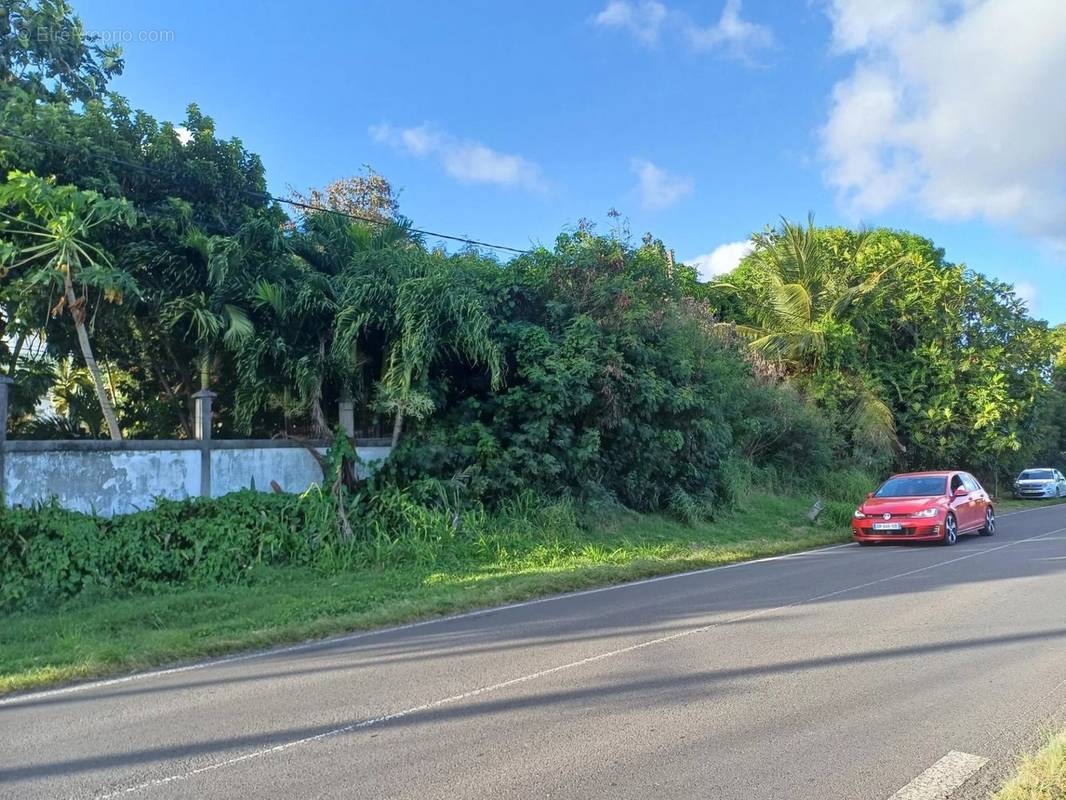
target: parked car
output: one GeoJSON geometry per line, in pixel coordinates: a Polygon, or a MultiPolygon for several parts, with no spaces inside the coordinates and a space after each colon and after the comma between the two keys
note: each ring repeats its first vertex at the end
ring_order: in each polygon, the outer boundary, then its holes
{"type": "Polygon", "coordinates": [[[995,512],[992,499],[976,479],[968,473],[956,471],[920,472],[894,475],[868,496],[853,515],[853,538],[861,544],[906,541],[937,541],[952,546],[960,535],[975,533],[986,536],[993,535],[996,527],[995,512]]]}
{"type": "Polygon", "coordinates": [[[1056,469],[1050,468],[1032,468],[1021,471],[1014,483],[1013,488],[1015,497],[1034,499],[1053,498],[1066,496],[1066,477],[1056,469]]]}

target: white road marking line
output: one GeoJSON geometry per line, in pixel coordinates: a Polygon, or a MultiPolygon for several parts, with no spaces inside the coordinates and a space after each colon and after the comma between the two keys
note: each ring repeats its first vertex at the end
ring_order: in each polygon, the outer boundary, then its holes
{"type": "MultiPolygon", "coordinates": [[[[112,686],[149,678],[162,677],[261,658],[326,647],[426,626],[480,617],[499,612],[669,580],[684,578],[719,571],[790,559],[846,548],[857,548],[855,541],[842,544],[676,573],[571,592],[486,608],[399,625],[362,631],[289,645],[202,661],[175,667],[135,673],[121,677],[87,682],[55,689],[0,698],[0,706],[10,705],[112,686]]],[[[1000,514],[998,519],[1055,507],[1043,506],[1000,514]]]]}
{"type": "Polygon", "coordinates": [[[951,751],[905,786],[891,796],[890,800],[945,800],[988,762],[988,758],[956,751],[951,751]]]}
{"type": "Polygon", "coordinates": [[[193,770],[156,779],[95,796],[92,800],[108,800],[128,794],[183,780],[228,766],[284,751],[294,747],[345,734],[448,705],[611,658],[700,634],[719,627],[779,612],[805,604],[830,598],[843,594],[963,561],[1010,547],[1028,541],[1024,539],[939,562],[842,589],[771,608],[757,610],[688,630],[648,640],[549,668],[382,716],[335,728],[313,736],[288,741],[272,747],[250,752],[233,758],[208,764],[193,770]]]}

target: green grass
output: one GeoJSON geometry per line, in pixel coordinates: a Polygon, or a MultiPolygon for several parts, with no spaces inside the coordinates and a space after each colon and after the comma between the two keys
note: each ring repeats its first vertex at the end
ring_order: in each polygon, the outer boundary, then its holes
{"type": "Polygon", "coordinates": [[[1066,498],[1040,500],[1016,499],[1006,496],[999,499],[994,503],[999,513],[1005,513],[1053,505],[1057,505],[1066,503],[1066,498]]]}
{"type": "Polygon", "coordinates": [[[993,795],[992,800],[1061,800],[1066,797],[1066,731],[1050,738],[1045,747],[1033,755],[1026,756],[1022,759],[1017,772],[998,792],[993,795]]]}
{"type": "Polygon", "coordinates": [[[324,575],[306,567],[261,568],[242,584],[206,589],[178,589],[164,593],[110,598],[79,597],[48,608],[10,614],[0,622],[0,694],[186,660],[415,620],[572,590],[797,551],[847,540],[848,531],[831,517],[812,527],[805,517],[812,498],[751,495],[741,511],[729,513],[713,523],[685,525],[664,517],[615,513],[588,530],[559,523],[559,535],[515,535],[492,540],[491,547],[465,547],[463,558],[442,567],[395,566],[324,575]]]}

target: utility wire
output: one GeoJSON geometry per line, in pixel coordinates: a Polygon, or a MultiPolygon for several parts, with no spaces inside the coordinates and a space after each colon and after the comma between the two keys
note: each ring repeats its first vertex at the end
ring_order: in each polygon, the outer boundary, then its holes
{"type": "MultiPolygon", "coordinates": [[[[269,200],[305,210],[330,213],[347,218],[372,224],[383,225],[389,222],[371,216],[325,208],[294,200],[275,196],[265,192],[257,192],[237,188],[237,192],[259,200],[269,200]]],[[[519,254],[527,254],[531,251],[423,229],[411,228],[411,232],[421,235],[458,242],[465,244],[519,254]]],[[[90,157],[106,161],[132,169],[161,176],[175,182],[181,181],[180,177],[166,171],[124,160],[107,154],[77,150],[79,154],[87,152],[90,157]]],[[[74,148],[57,142],[24,135],[0,129],[0,135],[46,147],[73,152],[74,148]]]]}

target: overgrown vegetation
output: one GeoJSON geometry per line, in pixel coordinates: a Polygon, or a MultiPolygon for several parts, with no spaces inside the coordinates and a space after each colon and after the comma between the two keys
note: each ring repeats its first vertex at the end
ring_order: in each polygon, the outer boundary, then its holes
{"type": "MultiPolygon", "coordinates": [[[[373,569],[353,569],[324,557],[304,566],[279,563],[277,556],[257,558],[256,542],[270,538],[268,525],[249,543],[238,583],[221,586],[209,582],[152,583],[150,592],[103,589],[5,614],[0,630],[0,693],[240,649],[324,636],[349,630],[401,622],[554,593],[789,552],[841,541],[847,530],[825,520],[813,527],[804,515],[814,495],[781,496],[758,493],[748,496],[742,512],[726,513],[714,523],[685,524],[670,517],[621,511],[588,513],[567,502],[545,507],[520,498],[494,514],[468,514],[459,527],[438,515],[397,500],[404,524],[397,534],[355,545],[342,556],[360,560],[373,559],[373,569]]],[[[246,515],[272,514],[292,500],[259,496],[237,497],[225,507],[252,505],[246,515]]],[[[192,526],[202,532],[209,516],[197,501],[169,508],[170,518],[182,511],[201,520],[192,526]]]]}
{"type": "Polygon", "coordinates": [[[292,215],[267,195],[264,165],[237,140],[217,138],[214,121],[193,104],[179,126],[155,120],[107,88],[123,68],[121,53],[85,34],[66,3],[9,2],[3,23],[12,34],[0,54],[0,148],[3,277],[0,283],[0,360],[16,380],[12,427],[17,436],[190,436],[189,397],[206,386],[217,392],[218,434],[329,436],[338,400],[355,402],[361,427],[403,444],[392,475],[402,486],[428,475],[445,480],[465,474],[471,495],[490,504],[524,490],[692,515],[729,503],[732,475],[753,468],[813,480],[831,464],[871,471],[958,465],[992,480],[1035,460],[1062,466],[1064,440],[1062,335],[1030,317],[1011,287],[951,263],[931,241],[904,231],[826,229],[786,222],[753,236],[755,250],[734,273],[716,284],[704,284],[651,234],[632,242],[624,224],[601,236],[586,222],[546,247],[503,263],[475,250],[447,254],[414,235],[386,178],[372,171],[303,193],[292,215]],[[59,41],[35,36],[41,30],[70,32],[59,41]],[[53,414],[39,413],[48,397],[53,414]]]}
{"type": "Polygon", "coordinates": [[[993,796],[991,800],[1058,800],[1066,796],[1066,732],[1051,737],[1046,745],[1038,752],[1023,759],[1016,774],[993,796]]]}
{"type": "MultiPolygon", "coordinates": [[[[593,563],[611,560],[610,549],[590,551],[586,542],[590,531],[599,528],[592,508],[564,500],[548,504],[529,490],[499,502],[491,512],[478,502],[464,502],[455,487],[427,480],[404,489],[368,484],[360,492],[343,494],[350,533],[345,535],[338,526],[337,496],[316,487],[300,496],[243,492],[212,500],[161,501],[154,509],[108,519],[69,511],[52,504],[32,509],[0,509],[0,576],[0,610],[48,608],[77,595],[94,598],[160,593],[182,586],[199,588],[253,583],[258,570],[267,567],[305,567],[322,576],[411,569],[446,572],[478,565],[506,565],[509,570],[549,566],[581,555],[593,563]]],[[[833,501],[822,520],[829,528],[842,532],[851,513],[849,475],[834,480],[833,501]]],[[[668,510],[681,529],[702,524],[707,514],[673,506],[668,510]]],[[[597,510],[616,520],[640,520],[641,516],[617,507],[597,510]]],[[[802,501],[794,501],[788,517],[802,518],[802,501]]],[[[639,531],[641,541],[655,540],[655,533],[639,531]]]]}
{"type": "MultiPolygon", "coordinates": [[[[46,507],[0,511],[0,604],[44,614],[55,604],[223,586],[254,593],[264,569],[298,570],[312,581],[369,580],[398,570],[413,593],[437,578],[597,565],[644,563],[648,530],[635,551],[582,520],[640,513],[708,534],[768,493],[828,501],[823,524],[841,526],[874,480],[891,469],[963,467],[992,483],[1032,461],[1062,467],[1066,445],[1066,331],[1033,319],[1010,287],[952,263],[931,241],[905,231],[850,231],[784,222],[755,236],[753,253],[727,279],[708,285],[650,234],[635,241],[622,226],[600,235],[589,222],[505,263],[473,248],[451,253],[428,246],[404,219],[388,181],[372,170],[308,192],[292,215],[267,195],[264,166],[238,139],[219,139],[212,119],[191,104],[180,126],[155,120],[106,87],[123,66],[120,54],[84,34],[66,3],[14,0],[4,5],[0,77],[0,366],[13,380],[11,435],[38,438],[191,436],[190,397],[204,387],[218,394],[216,434],[329,438],[338,401],[355,403],[360,430],[389,437],[396,447],[386,467],[369,483],[355,480],[350,441],[337,438],[321,486],[302,497],[244,496],[161,504],[153,511],[107,520],[46,507]],[[69,31],[61,38],[35,36],[43,29],[69,31]]],[[[686,565],[690,556],[674,542],[667,562],[686,565]]],[[[822,540],[809,531],[770,548],[822,540]]]]}

